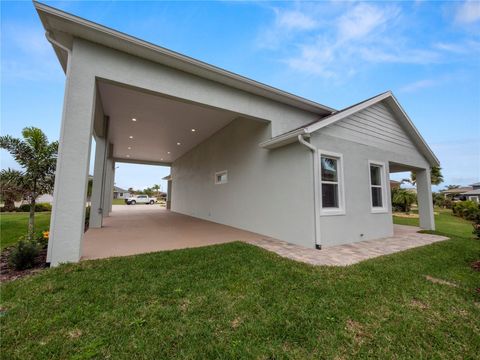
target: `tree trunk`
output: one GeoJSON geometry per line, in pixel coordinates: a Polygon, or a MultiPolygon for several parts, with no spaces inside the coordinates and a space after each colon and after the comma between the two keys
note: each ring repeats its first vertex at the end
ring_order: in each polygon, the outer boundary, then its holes
{"type": "Polygon", "coordinates": [[[30,239],[33,239],[34,234],[35,230],[35,210],[36,200],[33,196],[30,202],[29,222],[28,229],[28,234],[30,239]]]}

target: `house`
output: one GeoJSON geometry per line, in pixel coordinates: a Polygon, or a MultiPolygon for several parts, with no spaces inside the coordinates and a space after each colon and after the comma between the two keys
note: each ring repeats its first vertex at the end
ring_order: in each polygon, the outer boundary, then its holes
{"type": "Polygon", "coordinates": [[[465,198],[464,194],[473,190],[473,186],[469,186],[465,187],[460,187],[443,190],[440,191],[445,197],[453,201],[463,201],[467,199],[465,198]]]}
{"type": "Polygon", "coordinates": [[[401,187],[402,182],[394,180],[390,180],[389,182],[390,186],[391,191],[392,190],[396,189],[400,189],[401,187]]]}
{"type": "Polygon", "coordinates": [[[387,91],[341,110],[317,103],[238,75],[39,3],[35,2],[35,6],[50,42],[67,76],[51,227],[47,260],[53,266],[62,262],[79,261],[82,252],[87,177],[92,135],[95,139],[94,175],[90,216],[90,229],[101,228],[103,219],[110,215],[116,162],[171,166],[171,174],[167,198],[171,211],[253,232],[307,247],[321,249],[329,246],[392,236],[393,230],[389,180],[389,173],[412,171],[416,172],[420,225],[424,229],[435,229],[430,178],[430,167],[440,165],[438,160],[393,94],[387,91]],[[293,195],[284,197],[286,191],[293,195]]]}
{"type": "Polygon", "coordinates": [[[128,190],[125,190],[116,186],[114,186],[113,193],[113,198],[116,199],[126,199],[130,197],[131,197],[130,191],[129,193],[128,190]]]}
{"type": "Polygon", "coordinates": [[[470,185],[472,189],[461,194],[465,197],[465,200],[468,200],[480,203],[480,182],[478,182],[471,185],[470,185]]]}

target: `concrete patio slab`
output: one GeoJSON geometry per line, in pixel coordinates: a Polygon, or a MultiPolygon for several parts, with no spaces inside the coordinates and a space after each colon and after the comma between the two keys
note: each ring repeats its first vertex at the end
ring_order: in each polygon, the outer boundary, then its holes
{"type": "Polygon", "coordinates": [[[422,246],[449,239],[447,237],[429,234],[417,233],[421,229],[417,227],[398,225],[394,225],[394,236],[388,238],[358,242],[350,244],[329,247],[319,250],[307,248],[273,239],[262,238],[248,241],[250,243],[276,253],[281,256],[294,260],[314,265],[343,266],[351,265],[368,259],[390,254],[421,246],[422,246]]]}
{"type": "Polygon", "coordinates": [[[447,237],[417,233],[421,228],[398,225],[394,225],[394,236],[389,238],[365,241],[349,244],[325,248],[321,250],[299,246],[258,234],[188,216],[169,211],[158,205],[138,205],[134,206],[120,205],[114,205],[112,215],[104,219],[104,227],[100,229],[90,229],[85,233],[82,259],[96,259],[194,247],[240,241],[255,245],[290,259],[314,265],[345,266],[354,264],[367,259],[390,254],[448,239],[447,237]]]}
{"type": "Polygon", "coordinates": [[[104,218],[103,227],[98,229],[89,229],[84,235],[82,259],[96,259],[119,256],[124,256],[152,252],[210,245],[238,241],[251,241],[263,238],[263,236],[254,233],[172,212],[158,205],[137,205],[133,206],[121,205],[114,205],[111,216],[104,218]]]}

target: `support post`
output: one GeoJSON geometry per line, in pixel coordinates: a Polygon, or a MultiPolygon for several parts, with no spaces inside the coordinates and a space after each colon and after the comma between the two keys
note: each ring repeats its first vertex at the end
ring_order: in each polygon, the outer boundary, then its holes
{"type": "Polygon", "coordinates": [[[431,188],[430,169],[417,170],[416,173],[417,198],[419,210],[420,226],[422,229],[429,230],[435,230],[434,212],[433,208],[432,193],[431,188]]]}
{"type": "Polygon", "coordinates": [[[57,161],[53,205],[51,220],[47,259],[52,267],[64,262],[78,262],[81,256],[82,245],[85,223],[85,215],[90,154],[96,91],[95,81],[94,77],[85,76],[75,62],[75,56],[71,55],[68,60],[66,86],[59,144],[59,153],[57,161]]]}
{"type": "Polygon", "coordinates": [[[115,181],[115,169],[116,165],[115,161],[112,161],[112,169],[111,184],[110,188],[109,199],[108,207],[109,215],[112,211],[113,199],[113,192],[115,181]]]}
{"type": "Polygon", "coordinates": [[[104,186],[106,159],[106,138],[96,137],[95,139],[96,143],[94,173],[91,200],[91,205],[89,227],[92,228],[102,228],[102,223],[104,210],[103,208],[104,186]]]}
{"type": "Polygon", "coordinates": [[[170,178],[167,182],[167,194],[166,205],[166,209],[169,210],[171,209],[171,205],[172,187],[172,179],[170,178]]]}
{"type": "Polygon", "coordinates": [[[111,156],[112,150],[112,144],[109,144],[108,146],[105,170],[104,189],[103,204],[102,209],[103,207],[103,217],[108,217],[110,210],[110,201],[111,195],[113,198],[113,188],[112,184],[113,172],[113,160],[111,156]]]}

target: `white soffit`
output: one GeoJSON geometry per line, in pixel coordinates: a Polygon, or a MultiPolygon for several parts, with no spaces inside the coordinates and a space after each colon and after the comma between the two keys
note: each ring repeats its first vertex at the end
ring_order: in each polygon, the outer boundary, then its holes
{"type": "Polygon", "coordinates": [[[114,158],[131,162],[171,163],[191,149],[231,122],[237,115],[227,111],[208,108],[108,83],[99,81],[98,87],[104,110],[105,115],[109,117],[109,141],[114,144],[114,158]]]}

